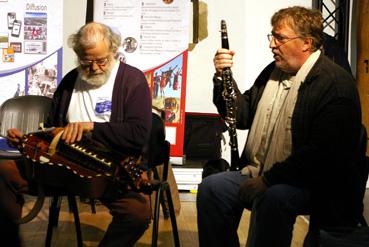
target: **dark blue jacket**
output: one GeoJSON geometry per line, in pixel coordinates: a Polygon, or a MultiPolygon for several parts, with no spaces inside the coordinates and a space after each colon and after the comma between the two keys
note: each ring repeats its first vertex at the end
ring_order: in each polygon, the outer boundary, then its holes
{"type": "MultiPolygon", "coordinates": [[[[120,64],[115,81],[112,98],[112,109],[110,121],[105,123],[99,123],[95,122],[92,137],[107,146],[117,150],[126,154],[140,154],[144,146],[147,142],[150,134],[152,118],[151,107],[151,97],[147,81],[143,73],[136,68],[120,62],[120,64]]],[[[62,80],[54,94],[52,106],[47,122],[47,126],[64,127],[67,123],[66,116],[74,87],[78,74],[77,68],[67,74],[62,80]]]]}

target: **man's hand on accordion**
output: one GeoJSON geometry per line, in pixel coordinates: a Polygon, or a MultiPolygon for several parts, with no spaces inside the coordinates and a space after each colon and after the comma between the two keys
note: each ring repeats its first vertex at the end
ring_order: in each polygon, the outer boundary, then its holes
{"type": "Polygon", "coordinates": [[[7,130],[7,139],[10,145],[14,146],[15,148],[19,143],[20,145],[21,140],[23,136],[23,133],[19,130],[15,128],[12,128],[7,130]]]}
{"type": "Polygon", "coordinates": [[[62,135],[61,139],[67,143],[73,143],[82,139],[83,133],[89,132],[93,130],[94,124],[93,122],[72,122],[74,123],[69,123],[64,127],[64,131],[62,135]]]}

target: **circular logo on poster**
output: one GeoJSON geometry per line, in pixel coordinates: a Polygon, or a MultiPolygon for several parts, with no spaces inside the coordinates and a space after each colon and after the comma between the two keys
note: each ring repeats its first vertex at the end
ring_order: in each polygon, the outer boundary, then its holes
{"type": "Polygon", "coordinates": [[[137,48],[137,40],[135,38],[131,37],[126,37],[128,38],[125,38],[122,45],[125,52],[130,53],[134,52],[137,48]]]}

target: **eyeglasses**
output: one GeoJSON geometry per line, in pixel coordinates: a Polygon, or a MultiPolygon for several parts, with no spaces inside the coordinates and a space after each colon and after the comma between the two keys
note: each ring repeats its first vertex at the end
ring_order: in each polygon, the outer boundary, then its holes
{"type": "Polygon", "coordinates": [[[101,67],[104,66],[109,62],[109,58],[107,57],[105,58],[95,60],[91,60],[81,59],[79,61],[81,66],[86,67],[91,67],[94,62],[97,66],[101,67]]]}
{"type": "Polygon", "coordinates": [[[281,46],[290,41],[295,39],[302,38],[301,36],[291,37],[293,38],[291,38],[276,34],[277,33],[271,33],[267,35],[267,37],[270,43],[274,38],[274,41],[277,47],[281,46]]]}

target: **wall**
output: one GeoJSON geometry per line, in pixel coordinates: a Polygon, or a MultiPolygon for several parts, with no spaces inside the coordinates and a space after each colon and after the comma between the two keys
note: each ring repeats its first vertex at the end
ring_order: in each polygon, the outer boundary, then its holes
{"type": "Polygon", "coordinates": [[[76,32],[81,26],[85,24],[86,8],[87,0],[63,0],[64,5],[63,18],[63,76],[76,66],[76,58],[75,54],[72,49],[68,47],[67,42],[69,35],[76,32]]]}

